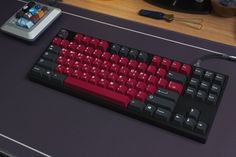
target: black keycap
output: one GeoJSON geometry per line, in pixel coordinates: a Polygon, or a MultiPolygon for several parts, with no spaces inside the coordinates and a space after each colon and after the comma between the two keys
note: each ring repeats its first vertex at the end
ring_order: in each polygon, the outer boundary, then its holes
{"type": "Polygon", "coordinates": [[[207,99],[208,103],[212,104],[216,104],[217,102],[217,98],[219,98],[215,95],[210,93],[211,94],[209,94],[207,99]]]}
{"type": "Polygon", "coordinates": [[[207,97],[207,93],[205,91],[199,90],[197,93],[197,98],[202,99],[200,100],[205,101],[206,97],[207,97]]]}
{"type": "Polygon", "coordinates": [[[57,85],[63,85],[64,81],[66,78],[66,76],[62,74],[54,73],[53,74],[51,77],[52,82],[57,85]]]}
{"type": "Polygon", "coordinates": [[[54,62],[56,61],[58,56],[54,54],[47,51],[43,54],[42,58],[43,56],[43,58],[48,60],[54,62]]]}
{"type": "Polygon", "coordinates": [[[137,59],[140,63],[141,62],[147,63],[148,61],[148,54],[145,52],[140,52],[137,57],[137,59]]]}
{"type": "Polygon", "coordinates": [[[156,107],[154,105],[148,104],[147,105],[144,110],[144,112],[150,115],[153,115],[156,110],[156,107]]]}
{"type": "Polygon", "coordinates": [[[178,82],[182,83],[184,85],[186,81],[186,76],[182,74],[171,71],[170,70],[166,76],[167,80],[178,82]]]}
{"type": "Polygon", "coordinates": [[[184,120],[185,120],[183,115],[177,113],[174,118],[174,123],[182,126],[184,122],[184,120]]]}
{"type": "Polygon", "coordinates": [[[156,117],[165,121],[169,121],[169,120],[171,116],[171,112],[169,112],[169,111],[162,108],[158,107],[155,113],[155,117],[156,117]]]}
{"type": "Polygon", "coordinates": [[[156,90],[156,95],[159,97],[165,98],[173,101],[176,103],[177,103],[179,96],[179,94],[175,92],[162,88],[158,88],[157,92],[156,90]]]}
{"type": "Polygon", "coordinates": [[[199,80],[195,78],[191,78],[190,82],[189,83],[190,86],[196,89],[198,88],[200,81],[199,80]]]}
{"type": "Polygon", "coordinates": [[[23,17],[25,13],[25,11],[24,13],[21,9],[21,11],[17,12],[15,17],[18,19],[19,18],[23,17]]]}
{"type": "Polygon", "coordinates": [[[193,73],[193,76],[198,79],[201,79],[203,75],[204,71],[204,70],[200,68],[196,68],[193,73]]]}
{"type": "Polygon", "coordinates": [[[128,54],[128,58],[131,59],[136,59],[138,55],[139,52],[137,51],[139,50],[131,49],[128,54]]]}
{"type": "Polygon", "coordinates": [[[188,87],[185,92],[186,97],[187,96],[190,96],[191,98],[195,98],[194,97],[196,94],[196,90],[194,88],[190,87],[188,87]]]}
{"type": "Polygon", "coordinates": [[[215,78],[214,79],[214,83],[218,84],[219,85],[223,85],[225,78],[224,76],[220,74],[216,74],[215,78]]]}
{"type": "Polygon", "coordinates": [[[125,47],[122,47],[119,52],[119,55],[122,56],[127,57],[129,52],[129,48],[125,47]]]}
{"type": "Polygon", "coordinates": [[[171,111],[171,113],[174,109],[176,104],[174,102],[167,99],[166,99],[152,95],[149,95],[147,99],[147,102],[156,106],[164,108],[171,111]]]}
{"type": "Polygon", "coordinates": [[[192,119],[198,120],[200,114],[199,110],[192,108],[191,108],[189,113],[189,117],[194,118],[192,119]]]}
{"type": "Polygon", "coordinates": [[[219,85],[213,84],[210,90],[211,92],[217,95],[219,95],[221,90],[221,87],[219,85]]]}
{"type": "Polygon", "coordinates": [[[204,75],[204,80],[209,82],[213,82],[212,81],[214,77],[214,73],[209,71],[206,71],[204,75]]]}
{"type": "Polygon", "coordinates": [[[42,78],[43,74],[45,73],[45,69],[39,66],[35,66],[31,69],[30,73],[30,77],[31,76],[35,78],[42,78]]]}
{"type": "Polygon", "coordinates": [[[135,100],[132,100],[128,106],[129,109],[135,111],[142,112],[143,110],[146,106],[144,103],[138,100],[134,99],[135,100]]]}
{"type": "Polygon", "coordinates": [[[114,54],[118,54],[120,50],[120,45],[116,44],[113,44],[110,49],[110,53],[114,54]]]}
{"type": "Polygon", "coordinates": [[[205,81],[202,81],[200,85],[200,89],[206,91],[207,93],[210,87],[210,83],[205,81]]]}
{"type": "Polygon", "coordinates": [[[29,11],[30,7],[29,8],[28,4],[24,6],[23,6],[22,10],[25,14],[26,13],[29,11]]]}
{"type": "Polygon", "coordinates": [[[48,61],[42,58],[38,61],[37,65],[38,64],[40,66],[41,66],[46,69],[50,70],[54,70],[56,66],[56,64],[54,62],[48,61]]]}
{"type": "Polygon", "coordinates": [[[51,79],[54,73],[50,70],[46,70],[43,74],[42,77],[45,81],[46,79],[50,85],[52,83],[51,80],[51,79]]]}
{"type": "Polygon", "coordinates": [[[54,45],[50,45],[47,50],[48,51],[49,51],[57,55],[61,52],[61,48],[58,46],[54,45]]]}
{"type": "Polygon", "coordinates": [[[69,33],[67,30],[63,29],[61,30],[60,31],[57,35],[59,37],[63,39],[66,39],[68,37],[69,33]]]}
{"type": "Polygon", "coordinates": [[[30,8],[31,8],[35,6],[36,4],[36,3],[32,1],[27,4],[30,8]]]}
{"type": "Polygon", "coordinates": [[[196,124],[196,121],[195,120],[191,118],[187,118],[185,122],[185,125],[184,126],[189,129],[192,130],[193,130],[196,124]]]}
{"type": "Polygon", "coordinates": [[[207,124],[203,122],[199,121],[196,126],[196,131],[202,134],[206,134],[207,128],[207,124]]]}

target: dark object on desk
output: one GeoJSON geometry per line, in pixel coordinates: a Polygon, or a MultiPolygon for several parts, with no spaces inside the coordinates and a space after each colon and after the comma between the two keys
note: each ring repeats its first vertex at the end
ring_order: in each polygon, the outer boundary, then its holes
{"type": "Polygon", "coordinates": [[[91,37],[74,32],[62,29],[49,45],[37,62],[32,68],[29,74],[30,79],[46,85],[80,97],[93,102],[101,104],[107,107],[167,129],[182,135],[196,140],[205,143],[211,127],[228,79],[226,75],[190,65],[183,62],[162,57],[114,43],[91,37]],[[66,34],[63,39],[60,34],[66,34]]]}
{"type": "Polygon", "coordinates": [[[206,14],[210,13],[211,9],[211,4],[210,0],[145,0],[145,1],[154,5],[157,5],[164,8],[176,11],[187,12],[187,13],[202,14],[206,14]]]}
{"type": "Polygon", "coordinates": [[[199,29],[200,29],[204,26],[202,25],[203,19],[197,18],[179,18],[174,16],[174,14],[166,14],[161,12],[155,11],[153,11],[141,9],[138,13],[140,16],[143,16],[159,20],[164,20],[168,22],[176,21],[182,23],[183,23],[188,26],[192,28],[199,29]]]}
{"type": "Polygon", "coordinates": [[[223,17],[232,17],[236,15],[236,0],[211,0],[213,9],[216,14],[223,17]]]}

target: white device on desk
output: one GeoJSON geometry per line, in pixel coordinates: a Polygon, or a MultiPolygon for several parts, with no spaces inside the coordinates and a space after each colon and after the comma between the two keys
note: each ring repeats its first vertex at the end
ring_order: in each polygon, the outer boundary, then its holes
{"type": "Polygon", "coordinates": [[[60,16],[62,12],[61,9],[38,3],[31,1],[25,5],[19,10],[2,25],[1,28],[2,31],[28,41],[35,41],[39,35],[45,31],[47,27],[48,27],[60,16]]]}

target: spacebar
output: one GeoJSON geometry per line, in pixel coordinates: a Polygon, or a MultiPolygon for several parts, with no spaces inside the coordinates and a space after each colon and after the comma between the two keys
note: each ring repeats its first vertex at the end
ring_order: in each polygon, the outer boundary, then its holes
{"type": "Polygon", "coordinates": [[[98,97],[102,99],[110,102],[123,107],[127,108],[128,105],[130,101],[129,97],[112,91],[86,82],[76,79],[75,79],[71,77],[67,77],[64,82],[64,86],[71,88],[74,90],[81,92],[85,92],[94,96],[98,97]]]}

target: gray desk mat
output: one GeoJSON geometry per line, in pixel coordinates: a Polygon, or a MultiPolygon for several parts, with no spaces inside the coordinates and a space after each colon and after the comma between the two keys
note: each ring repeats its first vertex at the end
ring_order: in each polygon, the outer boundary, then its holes
{"type": "MultiPolygon", "coordinates": [[[[236,86],[235,79],[236,81],[235,63],[228,62],[221,60],[211,60],[204,62],[202,66],[226,74],[230,76],[229,81],[208,139],[207,144],[202,144],[159,128],[96,105],[46,87],[28,80],[27,73],[46,47],[51,39],[62,27],[83,33],[140,49],[153,53],[184,61],[190,63],[197,58],[210,52],[167,41],[161,39],[130,31],[85,19],[71,16],[63,14],[57,22],[51,27],[34,43],[30,44],[4,34],[0,32],[0,69],[1,73],[0,80],[0,103],[1,107],[0,122],[0,148],[18,157],[45,156],[66,157],[72,156],[77,157],[105,156],[120,157],[133,156],[138,157],[175,156],[210,157],[208,156],[221,157],[226,156],[231,157],[236,155],[236,128],[235,124],[236,116],[235,112],[236,108],[234,99],[236,86]],[[12,142],[2,135],[9,137],[22,143],[12,142]],[[26,148],[28,146],[46,154],[44,154],[26,148]]],[[[58,4],[63,10],[86,17],[98,20],[138,31],[197,46],[216,51],[224,52],[232,55],[236,53],[236,47],[229,46],[165,30],[144,25],[108,16],[69,6],[58,4]]],[[[24,4],[23,3],[12,0],[1,2],[0,8],[1,12],[0,17],[0,25],[24,4]]]]}

